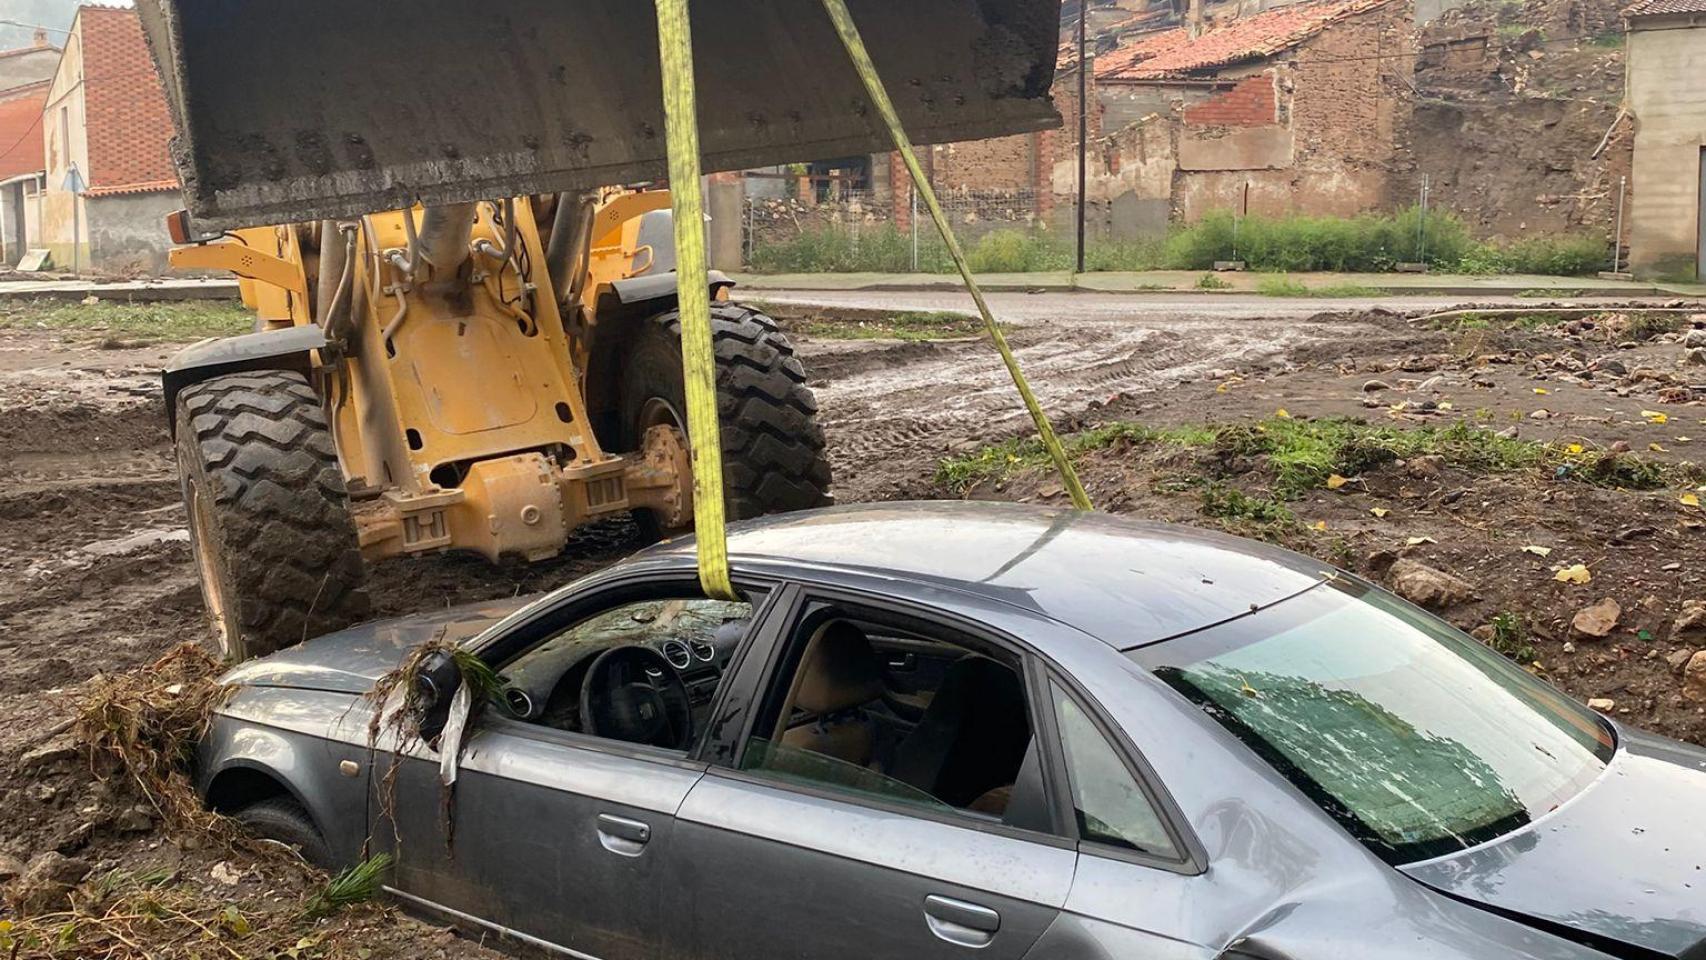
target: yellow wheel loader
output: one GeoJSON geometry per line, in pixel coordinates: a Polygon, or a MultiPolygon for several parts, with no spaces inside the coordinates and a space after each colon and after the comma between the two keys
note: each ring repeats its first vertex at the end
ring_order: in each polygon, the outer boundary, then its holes
{"type": "MultiPolygon", "coordinates": [[[[254,334],[195,344],[172,361],[163,378],[194,548],[217,651],[230,660],[259,655],[364,617],[366,563],[405,554],[454,549],[538,559],[557,554],[580,524],[628,512],[654,534],[686,529],[694,516],[669,192],[606,187],[660,176],[665,163],[655,21],[650,4],[628,0],[457,2],[140,0],[138,6],[178,129],[173,148],[189,208],[170,220],[176,267],[234,272],[257,319],[254,334]]],[[[892,143],[820,7],[760,0],[693,0],[692,15],[704,169],[718,171],[883,150],[892,143]]],[[[1048,95],[1058,40],[1059,0],[860,0],[851,4],[914,140],[926,143],[1025,132],[1059,124],[1048,95]]],[[[787,340],[764,313],[729,300],[730,280],[709,275],[727,513],[732,519],[829,503],[830,473],[806,375],[787,340]]]]}

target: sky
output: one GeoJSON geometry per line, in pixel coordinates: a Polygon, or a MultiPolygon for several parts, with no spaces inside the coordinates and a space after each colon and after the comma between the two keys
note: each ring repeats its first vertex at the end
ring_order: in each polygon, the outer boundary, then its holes
{"type": "MultiPolygon", "coordinates": [[[[0,50],[29,45],[33,35],[33,24],[49,28],[50,43],[60,46],[81,0],[0,0],[0,21],[14,21],[32,26],[20,26],[15,23],[0,23],[0,50]]],[[[107,6],[132,6],[132,0],[102,0],[107,6]]]]}

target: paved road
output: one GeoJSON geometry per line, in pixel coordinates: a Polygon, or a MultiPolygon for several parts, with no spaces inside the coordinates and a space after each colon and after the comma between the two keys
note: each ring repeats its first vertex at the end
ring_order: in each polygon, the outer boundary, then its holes
{"type": "MultiPolygon", "coordinates": [[[[1082,322],[1173,320],[1193,316],[1218,319],[1306,317],[1325,312],[1352,312],[1380,308],[1411,314],[1450,309],[1466,303],[1465,298],[1432,296],[1356,298],[1283,298],[1243,295],[1132,293],[1047,292],[1034,294],[992,293],[985,296],[999,319],[1019,325],[1065,319],[1082,322]]],[[[753,290],[745,295],[757,301],[896,311],[949,310],[975,314],[975,308],[966,292],[753,290]]],[[[1507,297],[1478,297],[1467,302],[1485,306],[1540,308],[1541,300],[1507,297]]],[[[1559,300],[1558,303],[1605,309],[1608,302],[1603,299],[1559,300]]],[[[1648,298],[1623,302],[1667,303],[1675,298],[1648,298]]]]}
{"type": "Polygon", "coordinates": [[[195,299],[236,299],[239,295],[238,282],[232,277],[198,278],[168,277],[129,281],[108,281],[77,279],[11,279],[0,281],[0,299],[35,299],[80,300],[92,295],[104,300],[144,302],[195,299]]]}

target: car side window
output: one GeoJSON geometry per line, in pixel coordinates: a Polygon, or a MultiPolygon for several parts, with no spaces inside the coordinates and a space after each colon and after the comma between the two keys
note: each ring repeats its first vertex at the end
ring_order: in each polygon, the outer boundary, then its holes
{"type": "Polygon", "coordinates": [[[948,631],[908,625],[847,605],[814,604],[792,629],[739,762],[742,769],[762,778],[941,813],[961,815],[1039,831],[1049,829],[1049,812],[1025,688],[1018,660],[948,631]]]}
{"type": "Polygon", "coordinates": [[[1051,691],[1078,831],[1082,839],[1170,859],[1180,856],[1159,816],[1122,759],[1081,705],[1056,684],[1050,683],[1051,691]]]}
{"type": "Polygon", "coordinates": [[[500,673],[505,684],[503,707],[512,719],[567,732],[685,751],[706,725],[713,700],[736,649],[749,628],[754,607],[749,603],[693,597],[667,597],[629,602],[592,615],[552,633],[502,666],[500,673]]]}

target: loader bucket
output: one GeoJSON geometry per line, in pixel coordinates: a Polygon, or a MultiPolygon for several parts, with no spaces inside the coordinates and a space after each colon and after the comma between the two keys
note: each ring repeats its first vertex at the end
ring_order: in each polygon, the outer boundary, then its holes
{"type": "MultiPolygon", "coordinates": [[[[354,215],[402,206],[580,189],[663,178],[665,151],[654,6],[649,0],[139,0],[138,6],[178,130],[172,150],[196,225],[203,230],[354,215]]],[[[884,151],[893,147],[821,6],[814,0],[693,0],[692,21],[704,170],[711,172],[884,151]]],[[[1060,0],[854,0],[849,5],[912,138],[923,144],[1044,130],[1060,123],[1049,95],[1058,45],[1060,0]]]]}

